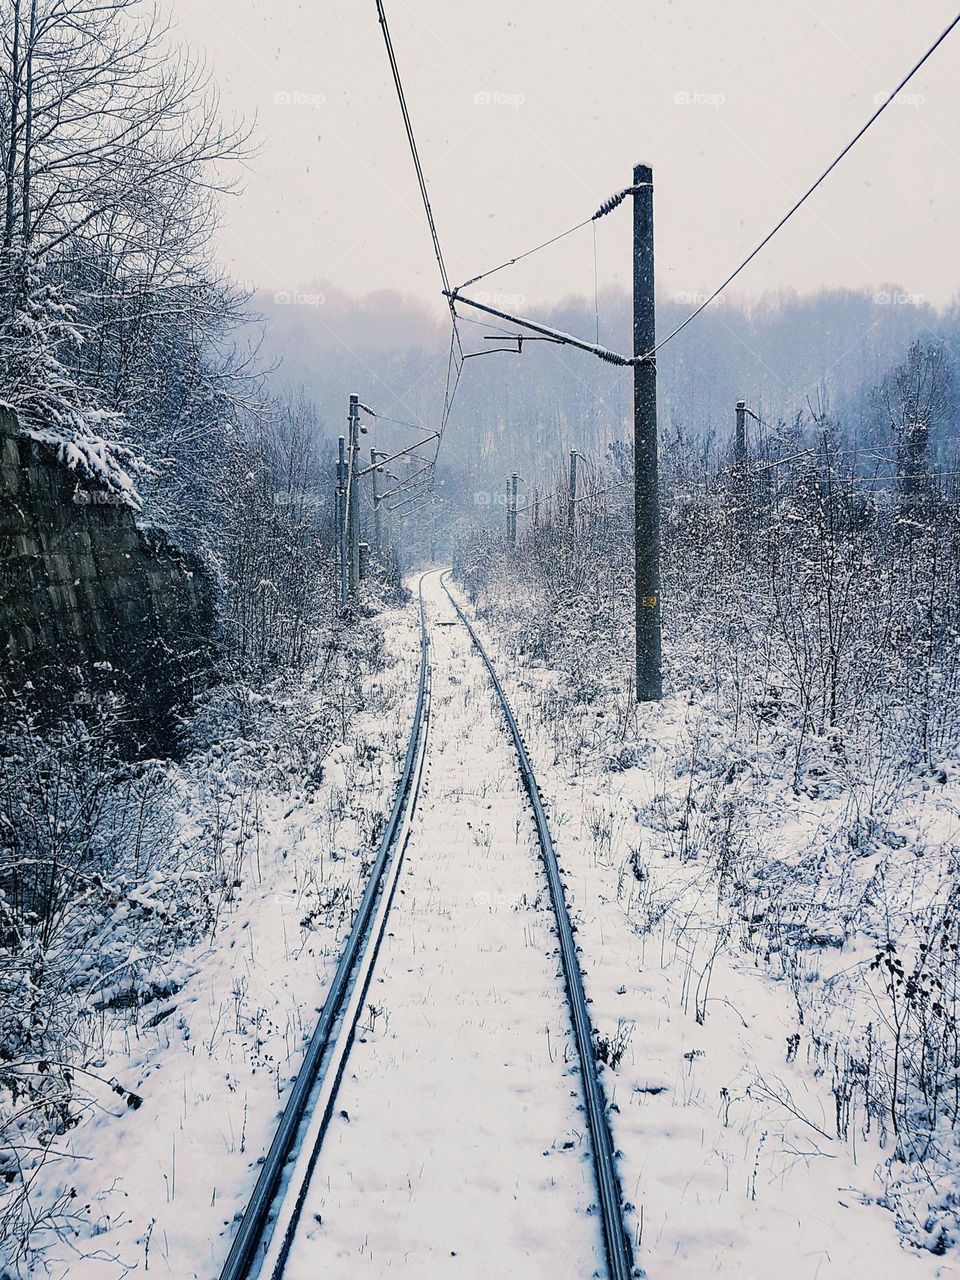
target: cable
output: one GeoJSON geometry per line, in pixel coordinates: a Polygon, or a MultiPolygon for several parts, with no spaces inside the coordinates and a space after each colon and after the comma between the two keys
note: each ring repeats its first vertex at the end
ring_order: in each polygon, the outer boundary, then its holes
{"type": "Polygon", "coordinates": [[[467,280],[457,288],[456,293],[460,291],[554,244],[586,226],[594,220],[595,214],[538,245],[486,271],[467,280]]]}
{"type": "Polygon", "coordinates": [[[411,429],[423,432],[430,429],[418,424],[398,419],[379,413],[361,402],[359,408],[370,416],[380,421],[402,426],[411,429]]]}
{"type": "MultiPolygon", "coordinates": [[[[375,0],[408,140],[445,294],[448,299],[452,329],[443,406],[434,461],[435,465],[464,365],[464,353],[458,329],[456,295],[459,291],[546,248],[617,208],[628,195],[635,193],[636,187],[625,188],[605,200],[593,215],[561,233],[485,272],[471,278],[452,292],[429,196],[383,5],[383,0],[375,0]]],[[[726,289],[766,246],[835,169],[960,22],[959,12],[847,144],[751,252],[703,302],[679,325],[646,352],[629,360],[619,356],[617,363],[633,364],[647,360],[680,333],[726,289]]],[[[598,292],[595,281],[596,322],[599,327],[598,292]]],[[[598,340],[596,353],[608,359],[611,353],[601,353],[598,340]]]]}
{"type": "Polygon", "coordinates": [[[503,328],[488,321],[483,321],[464,315],[458,315],[459,320],[479,327],[489,328],[502,335],[512,338],[516,336],[514,332],[503,328]]]}
{"type": "MultiPolygon", "coordinates": [[[[385,42],[389,62],[401,109],[405,129],[412,156],[437,261],[443,283],[444,290],[449,292],[449,279],[436,226],[409,112],[382,0],[376,0],[377,11],[385,42]]],[[[457,314],[451,301],[450,309],[454,335],[459,346],[459,335],[457,331],[457,314]]]]}
{"type": "MultiPolygon", "coordinates": [[[[542,505],[547,505],[556,500],[561,500],[568,503],[572,500],[555,491],[515,509],[518,514],[534,510],[542,505]]],[[[632,480],[614,483],[578,496],[572,499],[573,504],[582,502],[612,491],[634,485],[632,480]]]]}
{"type": "Polygon", "coordinates": [[[450,294],[449,278],[429,197],[424,171],[419,155],[411,119],[382,0],[376,0],[377,12],[383,34],[391,71],[399,101],[404,124],[444,291],[447,295],[451,321],[451,340],[448,358],[442,410],[435,451],[428,482],[432,487],[433,473],[458,387],[465,357],[458,325],[459,318],[454,299],[450,294]]]}
{"type": "Polygon", "coordinates": [[[596,341],[598,347],[600,344],[599,290],[598,260],[597,251],[596,222],[592,219],[593,241],[594,290],[595,297],[596,341]]]}
{"type": "MultiPolygon", "coordinates": [[[[603,351],[599,344],[599,308],[596,251],[595,221],[616,209],[629,195],[637,193],[638,186],[627,187],[605,200],[591,217],[500,264],[469,279],[455,291],[451,290],[403,89],[383,6],[383,0],[375,0],[417,176],[451,316],[452,332],[443,407],[434,462],[437,458],[463,368],[465,357],[458,329],[459,316],[455,305],[460,291],[556,243],[590,223],[594,224],[595,302],[597,333],[595,354],[616,364],[634,365],[650,359],[694,320],[733,282],[822,184],[929,59],[960,22],[960,12],[954,18],[889,94],[854,136],[752,251],[702,303],[675,328],[646,352],[629,358],[603,351]],[[455,365],[456,379],[451,375],[455,365]]],[[[553,332],[556,340],[589,349],[588,344],[521,319],[508,316],[484,305],[464,299],[468,304],[540,332],[553,332]]]]}
{"type": "Polygon", "coordinates": [[[959,12],[950,23],[860,129],[828,166],[740,265],[680,325],[644,354],[644,359],[648,359],[689,325],[738,276],[817,189],[844,158],[932,55],[939,46],[960,22],[959,12]]]}
{"type": "Polygon", "coordinates": [[[444,405],[438,435],[437,453],[442,441],[462,373],[463,367],[463,357],[462,348],[459,362],[457,362],[454,346],[454,335],[452,334],[448,356],[444,398],[444,405]]]}
{"type": "Polygon", "coordinates": [[[611,212],[629,196],[649,184],[640,184],[624,188],[605,200],[591,216],[536,246],[480,274],[469,279],[459,286],[454,292],[458,292],[554,244],[611,212]]]}
{"type": "Polygon", "coordinates": [[[435,469],[447,424],[449,420],[464,365],[464,356],[457,362],[455,348],[455,331],[452,329],[450,347],[448,356],[443,408],[437,434],[433,458],[426,469],[428,473],[424,481],[426,495],[432,492],[435,475],[435,469]]]}
{"type": "MultiPolygon", "coordinates": [[[[678,326],[646,352],[623,362],[633,364],[647,360],[681,332],[716,299],[766,246],[840,163],[960,22],[959,12],[945,29],[877,108],[866,122],[814,182],[752,251],[720,285],[678,326]]],[[[472,278],[458,288],[462,289],[533,254],[614,210],[629,196],[639,189],[635,186],[623,189],[603,202],[591,218],[490,270],[472,278]]]]}

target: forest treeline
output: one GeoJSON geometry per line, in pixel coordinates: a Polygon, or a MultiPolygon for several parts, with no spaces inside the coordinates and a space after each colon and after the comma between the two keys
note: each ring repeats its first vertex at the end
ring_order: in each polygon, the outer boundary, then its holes
{"type": "MultiPolygon", "coordinates": [[[[709,310],[658,354],[659,422],[663,439],[685,439],[694,449],[724,450],[733,436],[735,404],[742,397],[764,421],[791,420],[799,411],[829,417],[849,440],[890,447],[890,423],[872,391],[919,337],[942,344],[954,388],[959,384],[960,314],[955,306],[941,310],[893,285],[870,291],[832,289],[800,296],[787,292],[751,303],[728,302],[709,310]]],[[[465,506],[470,518],[483,519],[473,494],[503,491],[504,477],[513,470],[541,485],[573,447],[587,454],[632,436],[632,383],[628,371],[607,366],[574,348],[525,343],[522,355],[501,352],[467,362],[460,381],[439,464],[450,518],[465,506]]],[[[329,438],[342,432],[348,393],[355,391],[380,413],[434,427],[443,398],[447,334],[440,317],[414,301],[387,292],[356,300],[319,283],[299,290],[258,292],[256,308],[268,321],[263,351],[276,366],[273,380],[291,390],[306,387],[329,438]]],[[[492,304],[539,318],[560,329],[593,340],[599,328],[594,297],[577,296],[552,307],[506,292],[488,296],[492,304]]],[[[615,351],[631,350],[631,303],[624,290],[601,289],[598,306],[600,339],[615,351]]],[[[657,303],[658,333],[669,333],[697,304],[696,296],[662,294],[657,303]]],[[[461,335],[468,352],[508,344],[487,342],[465,306],[461,335]]],[[[943,463],[952,445],[942,422],[932,432],[931,454],[943,463]]]]}

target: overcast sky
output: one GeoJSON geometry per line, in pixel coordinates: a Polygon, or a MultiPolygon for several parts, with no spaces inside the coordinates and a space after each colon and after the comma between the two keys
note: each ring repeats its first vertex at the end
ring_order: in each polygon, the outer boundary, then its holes
{"type": "MultiPolygon", "coordinates": [[[[801,0],[674,0],[387,0],[387,12],[448,265],[455,284],[588,216],[605,197],[629,182],[635,161],[654,165],[658,284],[665,292],[695,295],[716,285],[784,212],[952,18],[957,0],[801,0]]],[[[221,259],[241,281],[275,291],[300,291],[319,281],[355,293],[393,288],[436,303],[439,282],[373,0],[173,0],[180,40],[207,55],[228,111],[256,117],[259,152],[250,162],[242,194],[226,203],[221,259]]],[[[958,28],[816,195],[741,278],[743,295],[785,288],[806,292],[825,286],[878,287],[889,282],[939,305],[950,301],[960,283],[957,225],[960,196],[960,33],[958,28]]],[[[589,228],[489,283],[522,296],[525,307],[594,289],[594,242],[589,228]]],[[[596,224],[600,285],[629,280],[629,206],[596,224]]]]}

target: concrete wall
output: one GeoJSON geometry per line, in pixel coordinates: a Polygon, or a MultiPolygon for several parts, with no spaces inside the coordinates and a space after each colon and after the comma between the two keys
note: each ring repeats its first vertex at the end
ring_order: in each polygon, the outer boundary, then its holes
{"type": "Polygon", "coordinates": [[[133,745],[155,752],[173,749],[177,711],[201,683],[209,663],[214,623],[211,586],[199,563],[158,535],[142,533],[130,508],[118,504],[109,492],[60,464],[54,450],[17,434],[14,416],[0,408],[0,674],[6,695],[20,693],[29,704],[57,716],[70,704],[80,708],[110,693],[120,693],[133,745]]]}

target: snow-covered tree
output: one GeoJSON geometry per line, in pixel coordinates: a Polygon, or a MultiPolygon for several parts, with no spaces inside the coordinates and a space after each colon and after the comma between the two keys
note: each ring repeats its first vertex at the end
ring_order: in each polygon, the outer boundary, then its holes
{"type": "Polygon", "coordinates": [[[237,361],[225,360],[222,340],[240,320],[240,296],[209,269],[210,237],[216,223],[215,195],[228,185],[222,174],[243,149],[243,130],[223,124],[204,67],[175,50],[156,11],[135,0],[14,0],[0,12],[0,124],[3,182],[2,225],[0,239],[0,394],[18,410],[24,429],[61,443],[74,460],[109,459],[103,478],[131,489],[122,464],[139,454],[161,481],[179,441],[196,442],[198,415],[217,425],[239,384],[237,361]]]}

